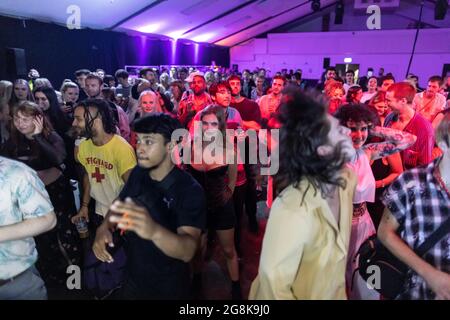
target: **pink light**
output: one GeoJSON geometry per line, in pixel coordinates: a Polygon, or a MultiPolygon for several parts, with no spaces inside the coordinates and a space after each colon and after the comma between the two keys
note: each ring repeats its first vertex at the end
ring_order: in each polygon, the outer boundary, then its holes
{"type": "Polygon", "coordinates": [[[154,33],[160,28],[160,24],[156,23],[152,24],[151,24],[139,27],[136,30],[143,33],[154,33]]]}
{"type": "Polygon", "coordinates": [[[215,36],[216,34],[213,32],[209,32],[211,33],[206,33],[195,37],[190,40],[192,40],[196,42],[205,42],[209,40],[215,36]]]}

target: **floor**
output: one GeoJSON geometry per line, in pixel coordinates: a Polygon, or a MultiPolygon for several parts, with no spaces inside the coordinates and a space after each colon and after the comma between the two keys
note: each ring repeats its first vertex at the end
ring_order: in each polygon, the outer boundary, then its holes
{"type": "MultiPolygon", "coordinates": [[[[253,279],[255,278],[257,274],[262,241],[268,216],[268,210],[264,201],[259,201],[257,205],[257,217],[259,224],[259,229],[257,234],[250,232],[247,226],[247,218],[244,213],[242,224],[241,247],[242,252],[239,261],[241,286],[243,299],[247,299],[253,279]]],[[[213,241],[210,256],[205,263],[202,278],[203,288],[202,297],[207,300],[231,300],[231,282],[228,276],[225,260],[220,247],[216,241],[213,241]]],[[[63,291],[48,290],[49,300],[89,300],[94,298],[79,290],[63,291]]]]}
{"type": "MultiPolygon", "coordinates": [[[[241,247],[242,253],[239,261],[240,269],[240,278],[243,298],[247,299],[253,279],[255,278],[257,274],[262,242],[263,237],[268,215],[268,210],[264,201],[259,201],[257,208],[257,216],[259,223],[259,229],[258,234],[251,233],[247,227],[247,217],[244,215],[242,223],[242,230],[241,247]]],[[[219,245],[215,242],[213,253],[211,259],[205,263],[205,266],[202,281],[204,285],[203,296],[208,300],[227,300],[231,299],[230,284],[230,280],[228,276],[225,260],[219,245]]]]}

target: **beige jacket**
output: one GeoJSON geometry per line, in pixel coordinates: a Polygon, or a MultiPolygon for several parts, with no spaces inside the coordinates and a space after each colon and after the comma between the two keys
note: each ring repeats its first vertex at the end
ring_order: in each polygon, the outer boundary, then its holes
{"type": "Polygon", "coordinates": [[[342,176],[347,181],[346,189],[339,188],[340,208],[340,220],[338,225],[332,213],[326,200],[321,197],[320,191],[316,192],[307,180],[303,179],[297,188],[289,185],[276,199],[271,210],[264,237],[258,275],[252,284],[249,299],[346,299],[345,275],[353,209],[352,204],[353,195],[356,184],[356,176],[348,169],[344,169],[342,176]]]}

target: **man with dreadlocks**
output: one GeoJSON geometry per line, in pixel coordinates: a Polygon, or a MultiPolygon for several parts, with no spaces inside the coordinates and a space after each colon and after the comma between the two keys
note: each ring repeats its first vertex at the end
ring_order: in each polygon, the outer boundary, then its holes
{"type": "Polygon", "coordinates": [[[80,143],[76,157],[85,170],[83,181],[83,194],[81,203],[81,207],[77,215],[72,218],[73,223],[82,217],[89,221],[88,212],[88,206],[92,196],[96,203],[95,207],[96,217],[94,224],[99,225],[102,219],[106,214],[112,202],[117,198],[128,178],[131,171],[136,165],[136,158],[133,148],[120,136],[115,134],[116,130],[110,109],[106,101],[99,99],[88,99],[75,106],[74,119],[72,126],[78,135],[87,139],[80,143]]]}

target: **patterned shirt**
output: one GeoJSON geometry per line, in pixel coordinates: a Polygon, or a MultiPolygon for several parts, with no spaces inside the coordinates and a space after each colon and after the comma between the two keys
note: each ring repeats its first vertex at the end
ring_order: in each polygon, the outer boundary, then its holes
{"type": "MultiPolygon", "coordinates": [[[[39,217],[48,214],[54,210],[44,185],[35,172],[24,164],[2,157],[0,157],[0,226],[6,226],[22,222],[22,221],[39,217]]],[[[33,237],[28,237],[23,239],[10,241],[0,242],[0,279],[9,279],[21,273],[31,267],[37,261],[37,253],[33,237]]]]}
{"type": "Polygon", "coordinates": [[[439,93],[436,94],[434,99],[430,100],[426,105],[424,102],[425,92],[420,92],[415,95],[413,102],[413,108],[421,114],[425,118],[429,121],[432,122],[438,113],[446,108],[446,101],[445,96],[439,93]]]}
{"type": "Polygon", "coordinates": [[[272,117],[275,113],[277,113],[281,103],[281,99],[282,97],[281,95],[275,96],[271,94],[269,94],[261,97],[258,103],[260,108],[261,116],[263,118],[268,119],[272,117]]]}
{"type": "MultiPolygon", "coordinates": [[[[441,186],[435,176],[435,169],[441,159],[439,158],[432,162],[427,166],[419,167],[405,172],[396,179],[386,191],[383,196],[382,200],[384,204],[390,211],[396,219],[400,226],[399,228],[400,236],[414,251],[443,223],[450,217],[450,195],[441,186]]],[[[424,259],[440,271],[450,273],[450,234],[448,234],[424,255],[424,259]]],[[[397,297],[399,299],[434,299],[435,295],[431,290],[425,280],[411,270],[405,283],[404,292],[397,297]]]]}

